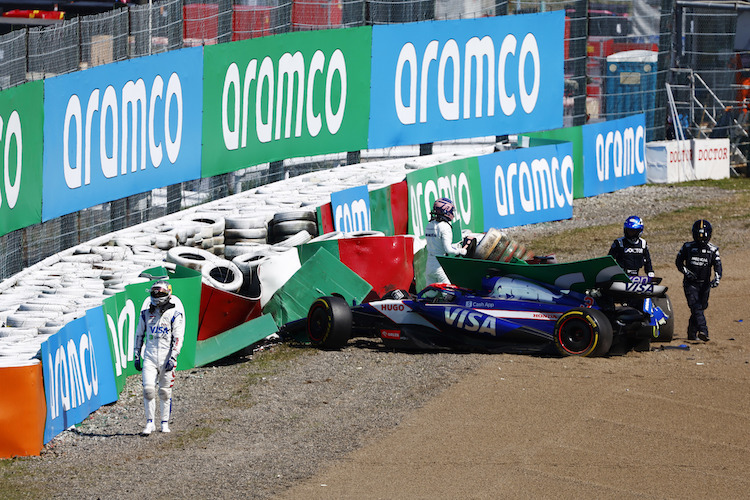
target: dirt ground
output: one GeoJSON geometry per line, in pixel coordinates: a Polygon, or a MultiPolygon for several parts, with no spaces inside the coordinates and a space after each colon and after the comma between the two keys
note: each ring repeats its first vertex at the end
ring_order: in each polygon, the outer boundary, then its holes
{"type": "Polygon", "coordinates": [[[622,213],[646,213],[656,205],[670,205],[669,213],[659,218],[648,215],[646,234],[658,276],[669,286],[676,319],[675,341],[652,345],[656,350],[602,358],[564,358],[509,355],[396,353],[381,348],[380,342],[354,342],[340,351],[320,351],[304,346],[277,346],[261,354],[177,373],[172,433],[140,437],[143,418],[139,378],[132,376],[117,403],[101,408],[79,426],[56,437],[40,456],[0,461],[0,498],[115,498],[156,496],[160,498],[361,499],[607,498],[745,499],[750,488],[750,312],[747,304],[750,254],[750,191],[687,192],[696,205],[679,205],[666,193],[646,188],[580,202],[592,215],[612,211],[603,223],[577,214],[583,232],[565,232],[567,240],[535,240],[543,248],[554,248],[563,261],[602,255],[621,230],[622,213]],[[673,258],[697,217],[708,217],[714,224],[714,242],[720,245],[725,274],[719,287],[712,291],[707,316],[712,340],[708,343],[686,341],[688,312],[673,258]]]}
{"type": "MultiPolygon", "coordinates": [[[[750,315],[748,304],[748,253],[744,251],[721,253],[726,277],[712,293],[707,313],[711,342],[687,342],[685,333],[689,314],[680,285],[669,290],[676,313],[675,340],[661,350],[608,358],[545,358],[507,355],[491,356],[479,368],[408,417],[388,435],[357,450],[310,479],[278,496],[284,499],[409,498],[747,498],[750,487],[750,315]]],[[[667,283],[681,283],[677,270],[669,266],[654,266],[667,283]]]]}

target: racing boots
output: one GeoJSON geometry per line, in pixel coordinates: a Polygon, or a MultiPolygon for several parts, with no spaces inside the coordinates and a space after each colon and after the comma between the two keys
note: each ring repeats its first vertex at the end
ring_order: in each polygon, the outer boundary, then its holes
{"type": "Polygon", "coordinates": [[[149,420],[146,425],[141,434],[144,436],[148,436],[149,435],[153,432],[155,431],[155,426],[152,420],[149,420]]]}

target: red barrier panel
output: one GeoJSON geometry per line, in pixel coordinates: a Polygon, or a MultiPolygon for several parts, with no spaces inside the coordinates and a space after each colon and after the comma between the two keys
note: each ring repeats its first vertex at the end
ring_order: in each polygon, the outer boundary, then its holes
{"type": "Polygon", "coordinates": [[[329,233],[334,231],[335,229],[333,221],[332,207],[330,202],[320,206],[317,210],[319,230],[319,234],[329,233]]]}
{"type": "Polygon", "coordinates": [[[409,206],[407,182],[405,180],[391,185],[391,208],[394,226],[394,234],[399,235],[408,234],[408,224],[409,206]]]}
{"type": "Polygon", "coordinates": [[[261,315],[260,301],[251,299],[234,293],[218,289],[202,283],[197,340],[202,341],[229,330],[261,315]]]}
{"type": "Polygon", "coordinates": [[[9,458],[15,456],[24,456],[39,455],[43,447],[44,431],[47,410],[44,389],[42,364],[37,362],[28,366],[0,368],[0,433],[0,458],[9,458]]]}
{"type": "Polygon", "coordinates": [[[268,35],[272,34],[271,25],[271,7],[257,6],[234,5],[232,18],[233,30],[232,41],[244,40],[268,35]]]}
{"type": "MultiPolygon", "coordinates": [[[[341,262],[351,269],[366,281],[373,287],[373,293],[380,297],[389,291],[397,289],[409,290],[414,277],[413,264],[413,241],[410,237],[402,236],[380,237],[345,238],[339,240],[339,254],[341,262]]],[[[373,297],[368,296],[367,300],[372,300],[373,297]]]]}

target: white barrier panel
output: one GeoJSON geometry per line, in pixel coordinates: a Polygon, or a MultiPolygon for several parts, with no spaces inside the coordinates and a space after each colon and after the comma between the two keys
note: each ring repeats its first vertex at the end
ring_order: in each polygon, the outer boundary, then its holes
{"type": "Polygon", "coordinates": [[[693,140],[693,163],[697,179],[720,179],[729,177],[730,159],[730,142],[728,138],[722,138],[720,139],[711,139],[693,140]]]}
{"type": "Polygon", "coordinates": [[[651,183],[674,183],[700,179],[719,179],[729,177],[729,139],[701,139],[703,140],[675,141],[654,141],[646,144],[647,181],[651,183]]]}

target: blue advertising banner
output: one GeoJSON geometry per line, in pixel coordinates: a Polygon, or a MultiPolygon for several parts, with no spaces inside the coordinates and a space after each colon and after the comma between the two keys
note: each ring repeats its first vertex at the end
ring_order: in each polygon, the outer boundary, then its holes
{"type": "Polygon", "coordinates": [[[573,175],[574,167],[571,142],[558,144],[500,152],[478,158],[481,183],[485,227],[505,228],[541,222],[568,219],[572,217],[573,190],[573,175]]]}
{"type": "Polygon", "coordinates": [[[339,192],[331,193],[331,206],[335,230],[346,232],[367,231],[371,230],[371,222],[368,187],[365,185],[350,188],[339,192]]]}
{"type": "Polygon", "coordinates": [[[631,186],[645,184],[647,180],[646,173],[645,150],[646,134],[644,113],[628,117],[582,126],[584,181],[583,196],[588,197],[618,190],[631,186]]]}
{"type": "Polygon", "coordinates": [[[564,79],[564,10],[545,13],[457,20],[373,26],[370,118],[368,147],[377,148],[461,138],[545,130],[562,127],[564,79]]]}
{"type": "Polygon", "coordinates": [[[105,202],[188,180],[200,178],[202,102],[202,47],[195,47],[101,66],[45,80],[44,97],[43,221],[105,202]]]}
{"type": "Polygon", "coordinates": [[[86,315],[67,324],[41,345],[47,412],[44,439],[45,444],[65,429],[82,421],[101,406],[118,400],[102,307],[98,307],[87,311],[86,315]]]}

